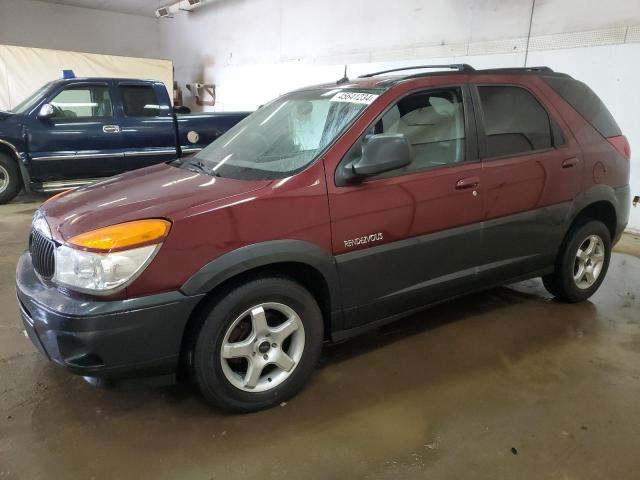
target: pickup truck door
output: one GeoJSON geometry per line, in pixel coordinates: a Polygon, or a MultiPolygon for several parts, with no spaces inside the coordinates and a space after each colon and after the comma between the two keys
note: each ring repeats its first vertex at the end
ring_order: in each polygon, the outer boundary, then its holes
{"type": "Polygon", "coordinates": [[[168,94],[164,85],[160,82],[153,82],[119,81],[117,87],[120,107],[118,112],[119,118],[119,124],[122,130],[125,157],[130,171],[135,169],[167,161],[177,157],[176,123],[168,94]]]}
{"type": "Polygon", "coordinates": [[[52,117],[44,119],[38,118],[38,108],[26,120],[29,153],[31,157],[31,176],[33,180],[43,182],[57,180],[70,180],[96,178],[108,176],[124,171],[125,167],[120,130],[116,122],[112,100],[113,92],[109,83],[100,81],[92,82],[81,81],[68,84],[52,92],[43,103],[50,103],[54,108],[55,113],[52,117]]]}

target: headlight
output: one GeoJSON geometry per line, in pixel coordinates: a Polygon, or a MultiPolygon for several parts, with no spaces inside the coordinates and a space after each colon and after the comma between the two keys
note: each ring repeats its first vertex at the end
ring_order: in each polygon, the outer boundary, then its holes
{"type": "Polygon", "coordinates": [[[55,270],[54,281],[59,284],[80,291],[97,294],[108,294],[131,281],[149,264],[159,246],[154,245],[113,253],[97,253],[79,250],[63,245],[55,250],[55,270]]]}
{"type": "Polygon", "coordinates": [[[32,225],[32,229],[33,229],[39,232],[47,238],[50,239],[52,238],[51,232],[49,226],[40,210],[37,210],[33,216],[32,225]]]}
{"type": "Polygon", "coordinates": [[[78,291],[99,295],[106,295],[123,288],[134,280],[146,267],[156,254],[169,231],[171,224],[164,220],[143,220],[110,226],[73,237],[55,250],[55,273],[53,279],[56,283],[78,291]]]}

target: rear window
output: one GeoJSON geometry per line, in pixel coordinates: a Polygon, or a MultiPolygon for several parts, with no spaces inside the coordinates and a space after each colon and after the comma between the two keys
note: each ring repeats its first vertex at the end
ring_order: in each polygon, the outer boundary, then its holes
{"type": "Polygon", "coordinates": [[[544,77],[545,81],[568,103],[588,122],[602,135],[608,137],[618,136],[622,134],[620,128],[607,108],[599,98],[586,84],[571,78],[555,77],[544,77]]]}
{"type": "Polygon", "coordinates": [[[158,99],[152,86],[132,85],[127,86],[119,86],[122,98],[124,114],[128,117],[153,117],[160,116],[160,108],[158,99]]]}

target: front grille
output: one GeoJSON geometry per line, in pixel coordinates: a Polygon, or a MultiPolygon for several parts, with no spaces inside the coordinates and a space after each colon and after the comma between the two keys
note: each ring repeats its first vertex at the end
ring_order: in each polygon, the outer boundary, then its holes
{"type": "Polygon", "coordinates": [[[29,241],[29,248],[31,255],[33,266],[37,273],[46,279],[50,279],[53,275],[55,270],[55,262],[54,253],[55,245],[53,241],[45,236],[37,230],[32,230],[29,241]]]}

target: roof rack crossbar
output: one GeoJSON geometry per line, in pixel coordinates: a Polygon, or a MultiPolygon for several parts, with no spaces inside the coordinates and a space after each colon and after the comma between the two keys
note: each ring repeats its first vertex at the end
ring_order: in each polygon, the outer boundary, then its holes
{"type": "Polygon", "coordinates": [[[474,71],[474,68],[467,64],[443,64],[441,65],[426,65],[414,66],[398,68],[391,69],[370,73],[359,76],[358,78],[367,78],[388,73],[401,71],[421,69],[447,69],[461,71],[474,71]]]}

